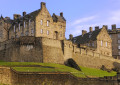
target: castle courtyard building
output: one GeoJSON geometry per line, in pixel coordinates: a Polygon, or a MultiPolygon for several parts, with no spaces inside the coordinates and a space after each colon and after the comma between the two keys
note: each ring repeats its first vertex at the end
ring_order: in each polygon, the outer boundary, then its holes
{"type": "Polygon", "coordinates": [[[75,38],[72,38],[73,43],[79,44],[78,45],[78,47],[86,49],[90,49],[97,52],[98,53],[103,54],[101,55],[112,56],[112,41],[108,33],[107,34],[107,30],[105,26],[102,26],[104,27],[100,29],[98,28],[100,27],[96,26],[94,31],[93,31],[91,26],[89,29],[89,30],[88,34],[86,30],[82,30],[82,35],[74,37],[75,38]]]}

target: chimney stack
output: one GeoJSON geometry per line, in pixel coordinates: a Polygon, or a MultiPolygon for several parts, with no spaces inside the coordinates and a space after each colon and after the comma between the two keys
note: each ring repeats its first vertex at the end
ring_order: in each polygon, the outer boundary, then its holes
{"type": "Polygon", "coordinates": [[[71,33],[69,36],[70,41],[71,40],[73,39],[73,35],[71,33]]]}
{"type": "Polygon", "coordinates": [[[41,9],[44,8],[46,8],[46,3],[45,2],[41,2],[41,9]]]}
{"type": "Polygon", "coordinates": [[[13,15],[14,19],[14,20],[20,18],[22,16],[19,14],[15,14],[13,15]]]}
{"type": "Polygon", "coordinates": [[[97,26],[96,25],[95,30],[99,30],[99,26],[97,26]]]}
{"type": "Polygon", "coordinates": [[[116,24],[113,24],[112,26],[112,30],[116,30],[116,24]]]}
{"type": "Polygon", "coordinates": [[[86,30],[82,30],[82,35],[86,34],[88,32],[86,30]]]}
{"type": "Polygon", "coordinates": [[[61,11],[60,16],[63,17],[63,12],[62,13],[61,11]]]}
{"type": "Polygon", "coordinates": [[[106,30],[108,30],[108,26],[107,25],[103,25],[104,28],[105,26],[106,30]]]}
{"type": "Polygon", "coordinates": [[[89,29],[89,32],[92,32],[93,30],[93,28],[91,26],[89,29]]]}
{"type": "Polygon", "coordinates": [[[26,14],[25,10],[23,13],[23,16],[27,15],[26,14]]]}

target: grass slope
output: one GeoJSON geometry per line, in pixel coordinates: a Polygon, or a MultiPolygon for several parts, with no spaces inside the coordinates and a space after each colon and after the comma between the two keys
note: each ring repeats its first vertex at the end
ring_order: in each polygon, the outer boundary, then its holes
{"type": "Polygon", "coordinates": [[[90,77],[98,77],[111,76],[115,76],[116,74],[116,72],[110,72],[110,73],[106,71],[104,71],[97,69],[82,67],[80,65],[80,67],[82,71],[79,71],[75,69],[64,65],[49,63],[41,63],[27,62],[0,62],[0,66],[6,66],[11,67],[15,70],[21,72],[69,72],[73,74],[74,76],[84,78],[87,76],[90,77]],[[35,65],[40,66],[38,67],[29,67],[32,66],[35,65]],[[28,66],[26,67],[18,67],[20,66],[28,66]]]}

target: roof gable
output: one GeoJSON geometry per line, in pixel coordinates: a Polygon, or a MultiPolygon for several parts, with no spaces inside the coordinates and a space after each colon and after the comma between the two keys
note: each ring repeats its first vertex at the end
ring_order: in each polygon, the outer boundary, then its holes
{"type": "Polygon", "coordinates": [[[97,40],[97,37],[101,30],[102,29],[97,29],[99,30],[96,30],[92,32],[87,33],[83,35],[78,36],[73,38],[73,40],[71,40],[75,43],[80,44],[90,43],[88,42],[97,40]]]}

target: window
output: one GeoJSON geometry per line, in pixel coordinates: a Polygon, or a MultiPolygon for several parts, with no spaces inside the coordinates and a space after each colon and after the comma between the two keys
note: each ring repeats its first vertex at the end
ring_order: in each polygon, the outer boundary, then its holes
{"type": "Polygon", "coordinates": [[[41,34],[43,34],[43,29],[41,29],[41,34]]]}
{"type": "Polygon", "coordinates": [[[92,46],[94,46],[94,43],[92,43],[92,46]]]}
{"type": "Polygon", "coordinates": [[[120,55],[120,52],[117,53],[120,55]]]}
{"type": "Polygon", "coordinates": [[[112,38],[112,35],[110,35],[110,38],[112,38]]]}
{"type": "Polygon", "coordinates": [[[25,35],[27,35],[28,37],[29,32],[27,31],[26,30],[25,35]]]}
{"type": "Polygon", "coordinates": [[[24,21],[24,29],[26,24],[24,21]]]}
{"type": "Polygon", "coordinates": [[[101,39],[101,46],[103,46],[103,41],[101,39]]]}
{"type": "Polygon", "coordinates": [[[14,26],[14,33],[16,29],[15,26],[14,24],[14,26]]]}
{"type": "Polygon", "coordinates": [[[87,46],[90,46],[88,42],[87,46]]]}
{"type": "Polygon", "coordinates": [[[118,34],[118,38],[120,38],[120,34],[118,34]]]}
{"type": "Polygon", "coordinates": [[[41,20],[41,25],[43,25],[43,20],[41,20]]]}
{"type": "Polygon", "coordinates": [[[120,43],[120,40],[118,40],[118,43],[120,43]]]}
{"type": "Polygon", "coordinates": [[[20,22],[19,24],[19,32],[20,30],[20,22]]]}
{"type": "Polygon", "coordinates": [[[34,32],[32,28],[31,30],[31,34],[35,33],[34,32]]]}
{"type": "Polygon", "coordinates": [[[47,31],[47,35],[49,35],[49,31],[47,31]]]}
{"type": "Polygon", "coordinates": [[[106,41],[106,48],[108,44],[106,41]]]}
{"type": "Polygon", "coordinates": [[[29,21],[29,25],[30,27],[31,22],[30,18],[29,21]]]}
{"type": "Polygon", "coordinates": [[[118,49],[120,49],[120,46],[118,46],[118,49]]]}
{"type": "Polygon", "coordinates": [[[47,19],[47,26],[49,26],[49,21],[47,19]]]}

